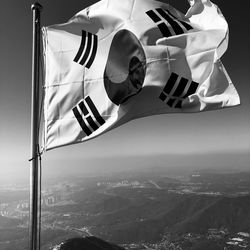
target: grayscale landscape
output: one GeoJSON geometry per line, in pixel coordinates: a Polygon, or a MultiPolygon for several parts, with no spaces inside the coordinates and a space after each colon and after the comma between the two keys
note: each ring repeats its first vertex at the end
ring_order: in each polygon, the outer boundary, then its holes
{"type": "MultiPolygon", "coordinates": [[[[213,0],[221,10],[229,25],[229,47],[222,59],[226,69],[241,98],[241,105],[231,109],[193,114],[172,114],[156,116],[135,120],[109,132],[102,136],[88,142],[52,150],[42,155],[42,215],[41,250],[49,250],[69,238],[94,236],[128,250],[227,250],[250,249],[250,111],[249,56],[250,32],[244,29],[244,24],[249,23],[249,10],[243,2],[213,0]]],[[[29,173],[30,145],[32,46],[32,13],[30,8],[34,0],[1,0],[0,16],[1,44],[0,101],[0,155],[0,250],[27,250],[29,241],[29,173]]],[[[41,26],[48,26],[66,22],[76,13],[97,2],[97,0],[51,1],[39,0],[43,7],[41,26]]],[[[189,9],[189,1],[166,1],[184,13],[189,9]]]]}
{"type": "MultiPolygon", "coordinates": [[[[67,239],[75,237],[95,236],[101,239],[118,245],[128,250],[134,250],[151,249],[155,250],[180,249],[186,250],[193,249],[207,250],[226,249],[250,249],[250,172],[233,170],[210,170],[206,169],[196,170],[187,170],[183,168],[164,168],[157,167],[143,169],[111,171],[105,174],[86,174],[81,177],[56,178],[46,179],[43,185],[42,196],[42,219],[41,250],[51,249],[56,245],[67,239]]],[[[29,200],[29,186],[21,183],[10,185],[2,185],[0,191],[0,250],[20,250],[27,249],[28,235],[29,200]]]]}

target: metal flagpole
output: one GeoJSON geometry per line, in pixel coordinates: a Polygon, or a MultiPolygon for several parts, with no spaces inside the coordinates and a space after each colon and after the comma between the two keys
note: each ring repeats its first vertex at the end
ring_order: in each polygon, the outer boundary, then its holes
{"type": "Polygon", "coordinates": [[[30,214],[29,237],[29,250],[38,250],[38,203],[39,181],[38,179],[39,175],[38,167],[39,145],[39,83],[40,51],[40,14],[42,7],[39,3],[34,3],[31,7],[33,14],[33,33],[32,56],[32,87],[31,110],[31,148],[30,181],[30,214]]]}

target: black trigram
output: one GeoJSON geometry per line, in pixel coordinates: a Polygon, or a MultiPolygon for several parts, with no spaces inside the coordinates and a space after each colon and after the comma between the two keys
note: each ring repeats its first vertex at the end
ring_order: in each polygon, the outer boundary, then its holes
{"type": "Polygon", "coordinates": [[[172,73],[163,90],[159,97],[159,98],[169,106],[173,108],[182,108],[182,103],[184,99],[191,95],[195,93],[199,85],[198,83],[179,76],[175,73],[172,73]]]}
{"type": "Polygon", "coordinates": [[[191,25],[186,22],[180,20],[171,13],[170,11],[159,8],[156,9],[147,11],[146,13],[157,25],[159,29],[164,37],[170,37],[176,35],[180,35],[186,33],[186,31],[193,29],[191,25]]]}
{"type": "Polygon", "coordinates": [[[95,58],[97,50],[98,43],[98,39],[97,35],[91,33],[84,30],[82,30],[82,37],[80,46],[77,54],[74,59],[74,61],[80,64],[85,66],[86,68],[90,68],[95,58]]]}
{"type": "Polygon", "coordinates": [[[88,96],[75,107],[72,110],[77,120],[85,134],[89,136],[101,126],[105,123],[105,121],[101,116],[90,97],[88,96]]]}

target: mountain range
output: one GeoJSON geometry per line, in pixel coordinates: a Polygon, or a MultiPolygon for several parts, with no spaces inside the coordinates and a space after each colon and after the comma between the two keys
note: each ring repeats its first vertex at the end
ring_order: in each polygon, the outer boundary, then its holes
{"type": "MultiPolygon", "coordinates": [[[[170,232],[179,234],[190,233],[197,233],[204,234],[211,228],[226,228],[231,232],[237,232],[241,231],[250,232],[250,196],[245,196],[233,198],[231,197],[221,197],[190,195],[186,195],[181,197],[177,196],[171,199],[171,203],[164,206],[164,202],[158,201],[158,206],[152,202],[146,202],[136,206],[129,203],[125,207],[103,214],[88,222],[90,225],[95,226],[94,235],[99,235],[108,240],[119,243],[137,242],[147,240],[152,242],[160,240],[165,232],[170,232]]],[[[117,204],[113,197],[114,206],[117,208],[117,204]]],[[[106,200],[102,205],[107,204],[106,200]]],[[[113,206],[109,204],[109,208],[113,206]]]]}

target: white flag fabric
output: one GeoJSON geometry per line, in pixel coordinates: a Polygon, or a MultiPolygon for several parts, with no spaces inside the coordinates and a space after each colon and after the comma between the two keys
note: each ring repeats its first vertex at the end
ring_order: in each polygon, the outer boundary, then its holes
{"type": "Polygon", "coordinates": [[[237,92],[220,60],[227,48],[228,40],[228,24],[216,5],[208,0],[190,0],[191,7],[185,15],[168,4],[157,1],[147,0],[102,0],[78,13],[66,23],[43,28],[43,38],[45,65],[45,87],[44,114],[45,119],[44,144],[45,150],[80,142],[91,139],[109,130],[133,119],[158,114],[178,112],[197,112],[218,109],[238,105],[240,101],[237,92]]]}

